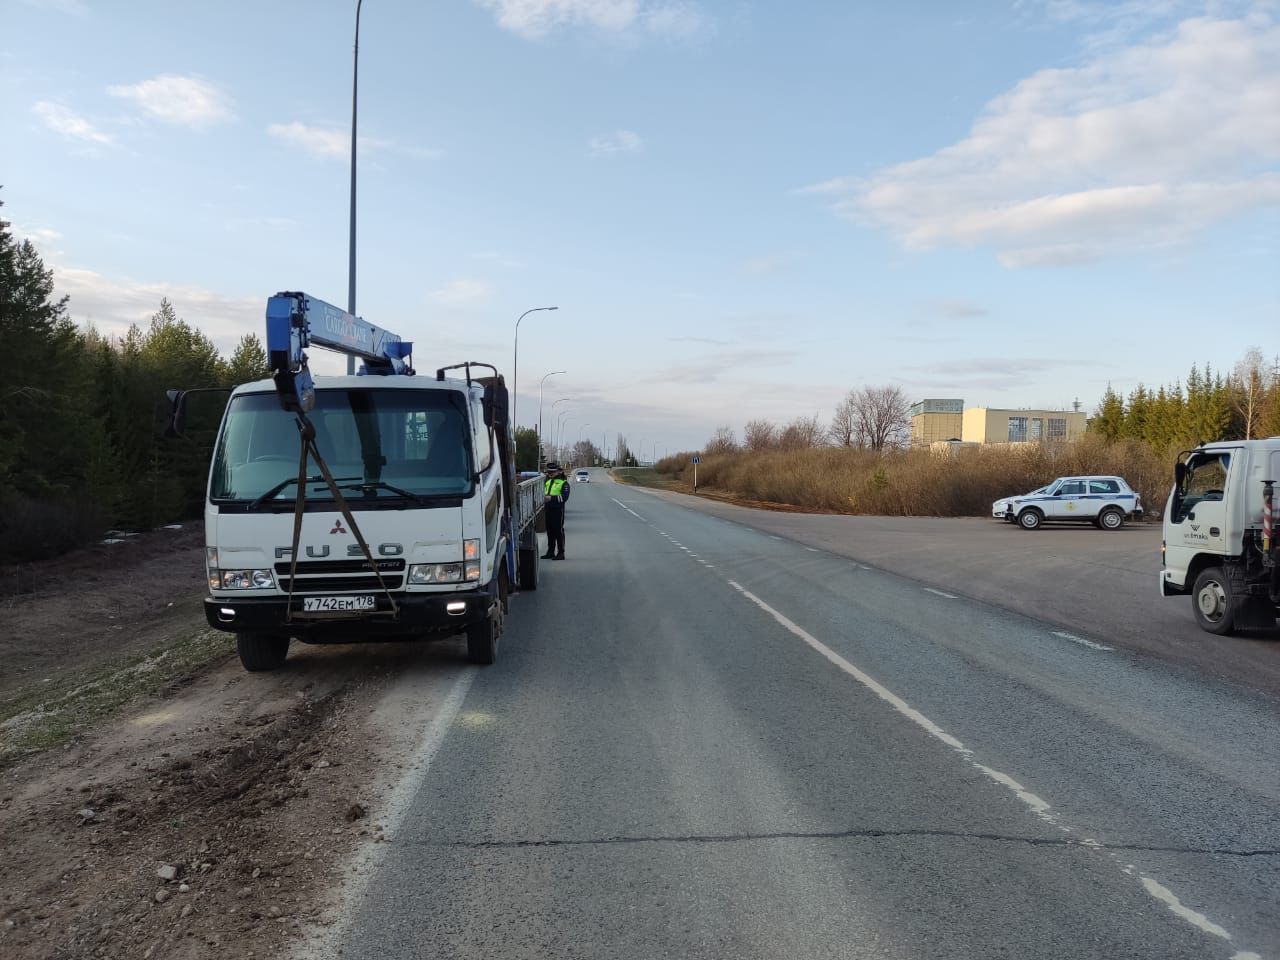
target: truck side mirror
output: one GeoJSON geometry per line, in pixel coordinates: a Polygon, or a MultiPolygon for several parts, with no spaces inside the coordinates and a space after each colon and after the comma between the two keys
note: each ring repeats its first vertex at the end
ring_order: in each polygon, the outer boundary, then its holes
{"type": "Polygon", "coordinates": [[[171,406],[164,433],[165,439],[174,439],[182,436],[185,428],[186,408],[186,391],[174,389],[170,389],[165,392],[171,406]]]}
{"type": "Polygon", "coordinates": [[[486,426],[493,427],[500,425],[506,426],[509,419],[509,399],[508,390],[502,382],[491,382],[486,384],[482,403],[482,407],[486,426]]]}
{"type": "Polygon", "coordinates": [[[1183,487],[1187,472],[1187,467],[1186,463],[1182,461],[1178,461],[1175,466],[1175,485],[1179,490],[1183,487]]]}

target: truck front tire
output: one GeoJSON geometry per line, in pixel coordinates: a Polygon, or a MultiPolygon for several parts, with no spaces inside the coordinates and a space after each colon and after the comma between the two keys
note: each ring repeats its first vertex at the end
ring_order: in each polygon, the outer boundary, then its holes
{"type": "Polygon", "coordinates": [[[285,663],[290,642],[290,637],[261,633],[237,633],[237,650],[242,664],[247,671],[254,672],[268,671],[277,669],[285,663]]]}
{"type": "Polygon", "coordinates": [[[1202,629],[1215,635],[1226,636],[1233,634],[1235,627],[1235,604],[1229,579],[1222,567],[1209,567],[1201,572],[1196,578],[1192,592],[1193,609],[1197,622],[1202,629]]]}

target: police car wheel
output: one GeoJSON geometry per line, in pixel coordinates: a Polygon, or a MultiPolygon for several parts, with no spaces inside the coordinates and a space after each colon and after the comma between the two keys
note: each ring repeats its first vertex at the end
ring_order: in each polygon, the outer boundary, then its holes
{"type": "Polygon", "coordinates": [[[1192,590],[1193,609],[1197,622],[1202,629],[1213,634],[1223,636],[1231,635],[1235,628],[1235,612],[1230,582],[1223,569],[1218,567],[1211,567],[1198,574],[1192,590]]]}
{"type": "Polygon", "coordinates": [[[1040,511],[1034,508],[1027,508],[1020,512],[1017,517],[1017,523],[1022,529],[1029,530],[1035,530],[1041,527],[1043,520],[1043,516],[1040,511]]]}
{"type": "Polygon", "coordinates": [[[1114,531],[1120,529],[1124,523],[1124,517],[1121,511],[1114,508],[1110,508],[1105,510],[1099,515],[1097,523],[1101,529],[1114,531]]]}

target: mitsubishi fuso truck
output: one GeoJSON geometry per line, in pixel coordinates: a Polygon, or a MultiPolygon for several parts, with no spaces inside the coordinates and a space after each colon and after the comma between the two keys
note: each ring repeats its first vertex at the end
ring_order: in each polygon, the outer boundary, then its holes
{"type": "MultiPolygon", "coordinates": [[[[235,634],[241,662],[251,672],[282,666],[292,640],[313,643],[435,638],[465,634],[468,659],[481,665],[495,662],[511,591],[537,589],[539,552],[534,522],[543,502],[540,478],[517,481],[505,383],[494,367],[472,362],[418,375],[411,366],[411,345],[394,334],[303,293],[285,292],[270,298],[267,308],[267,347],[272,379],[236,386],[228,400],[215,443],[204,510],[208,595],[204,605],[209,625],[235,634]],[[358,376],[311,376],[304,350],[314,344],[363,360],[358,376]]],[[[186,395],[172,391],[174,428],[180,430],[186,395]]]]}

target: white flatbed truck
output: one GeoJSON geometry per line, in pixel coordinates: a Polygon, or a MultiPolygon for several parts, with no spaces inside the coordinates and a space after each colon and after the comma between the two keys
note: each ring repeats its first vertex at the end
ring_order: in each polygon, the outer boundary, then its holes
{"type": "MultiPolygon", "coordinates": [[[[516,480],[507,388],[496,368],[472,362],[441,369],[432,377],[417,376],[411,365],[411,346],[395,335],[303,293],[285,292],[270,298],[267,310],[267,343],[272,379],[241,385],[232,391],[216,438],[204,510],[208,588],[205,609],[209,625],[235,634],[242,664],[250,671],[275,669],[285,662],[291,640],[313,643],[436,638],[466,633],[468,660],[481,665],[495,661],[512,590],[536,590],[540,552],[534,524],[543,502],[541,478],[516,480]],[[304,350],[315,344],[363,359],[360,375],[311,378],[304,350]]],[[[181,431],[186,394],[173,390],[173,427],[181,431]]]]}

